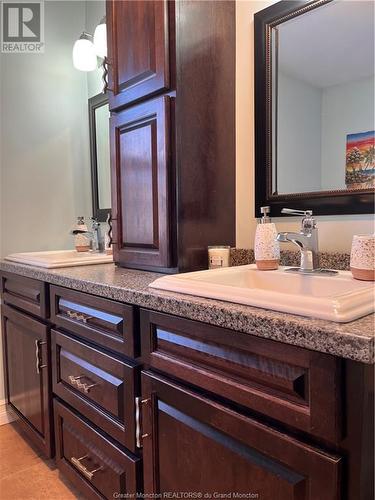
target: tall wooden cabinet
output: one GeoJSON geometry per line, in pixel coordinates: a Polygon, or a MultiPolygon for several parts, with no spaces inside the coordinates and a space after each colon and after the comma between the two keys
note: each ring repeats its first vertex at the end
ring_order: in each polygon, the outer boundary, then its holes
{"type": "Polygon", "coordinates": [[[109,99],[111,111],[111,162],[114,259],[121,266],[164,271],[188,271],[207,267],[207,246],[216,244],[235,245],[235,102],[234,98],[235,60],[235,1],[189,1],[107,0],[109,99]]]}

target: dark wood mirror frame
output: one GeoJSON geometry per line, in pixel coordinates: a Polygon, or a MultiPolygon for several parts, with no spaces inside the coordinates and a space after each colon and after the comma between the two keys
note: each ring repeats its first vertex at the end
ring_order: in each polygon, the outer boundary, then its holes
{"type": "Polygon", "coordinates": [[[89,119],[90,147],[91,173],[92,191],[92,203],[93,215],[98,221],[103,222],[107,220],[108,213],[111,213],[111,207],[105,208],[100,208],[99,203],[99,189],[98,182],[97,159],[96,127],[96,118],[95,113],[96,109],[108,103],[108,96],[106,93],[102,93],[88,99],[89,119]]]}
{"type": "Polygon", "coordinates": [[[260,206],[271,206],[271,216],[280,216],[282,207],[290,207],[303,210],[310,209],[317,215],[356,214],[374,213],[374,190],[340,190],[277,195],[272,193],[272,57],[271,38],[272,28],[281,23],[330,2],[331,0],[283,0],[253,15],[254,17],[255,67],[255,208],[256,217],[260,215],[260,206]]]}

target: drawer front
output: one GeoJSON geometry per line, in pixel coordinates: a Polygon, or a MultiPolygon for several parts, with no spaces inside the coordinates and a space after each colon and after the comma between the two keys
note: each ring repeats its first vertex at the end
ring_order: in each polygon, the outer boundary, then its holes
{"type": "Polygon", "coordinates": [[[134,310],[132,306],[119,303],[110,300],[55,286],[51,286],[50,291],[51,313],[51,321],[57,325],[80,336],[115,352],[131,357],[137,356],[137,348],[134,341],[134,310]]]}
{"type": "Polygon", "coordinates": [[[86,498],[105,498],[109,499],[116,498],[116,494],[137,494],[139,462],[138,458],[119,449],[99,432],[62,404],[55,399],[54,406],[56,441],[56,460],[59,470],[83,493],[86,498]]]}
{"type": "Polygon", "coordinates": [[[270,417],[287,425],[336,443],[341,435],[340,371],[341,363],[336,358],[304,349],[200,323],[150,311],[141,310],[142,359],[148,366],[199,387],[270,417]]]}
{"type": "Polygon", "coordinates": [[[34,315],[35,316],[46,319],[48,316],[47,289],[47,284],[43,282],[29,278],[27,278],[14,274],[5,272],[1,274],[1,291],[4,303],[9,304],[34,315]]]}
{"type": "Polygon", "coordinates": [[[53,387],[54,393],[63,399],[98,426],[132,451],[136,450],[135,437],[135,403],[137,375],[138,369],[134,364],[126,363],[112,356],[103,353],[87,345],[60,332],[52,330],[53,387]]]}

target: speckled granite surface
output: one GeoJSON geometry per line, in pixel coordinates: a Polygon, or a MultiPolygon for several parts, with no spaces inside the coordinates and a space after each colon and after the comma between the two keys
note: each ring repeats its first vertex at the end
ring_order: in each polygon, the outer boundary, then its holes
{"type": "MultiPolygon", "coordinates": [[[[336,252],[336,253],[321,252],[319,255],[320,266],[325,269],[350,270],[350,254],[336,252]]],[[[245,265],[254,263],[254,251],[251,249],[245,249],[231,248],[231,262],[232,266],[245,265]]],[[[285,266],[300,266],[300,256],[299,252],[287,250],[281,250],[280,255],[280,265],[285,266]]]]}
{"type": "Polygon", "coordinates": [[[49,270],[3,261],[0,265],[0,270],[11,272],[66,287],[163,312],[231,329],[237,331],[355,360],[367,363],[374,363],[374,314],[349,323],[341,324],[317,319],[313,319],[247,306],[220,301],[149,289],[148,285],[162,274],[118,268],[111,264],[76,267],[49,270]]]}

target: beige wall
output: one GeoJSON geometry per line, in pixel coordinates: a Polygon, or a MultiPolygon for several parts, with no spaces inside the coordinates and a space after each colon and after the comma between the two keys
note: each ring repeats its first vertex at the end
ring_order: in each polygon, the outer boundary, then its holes
{"type": "MultiPolygon", "coordinates": [[[[237,236],[237,247],[252,248],[256,223],[254,211],[254,114],[253,93],[254,89],[253,26],[253,14],[276,2],[237,0],[236,27],[236,123],[237,187],[237,220],[236,224],[237,236]]],[[[327,251],[349,251],[353,234],[374,232],[373,215],[352,216],[326,216],[318,217],[320,248],[327,251]]],[[[283,231],[298,228],[298,218],[291,218],[286,222],[280,218],[275,220],[279,230],[283,231]]]]}

